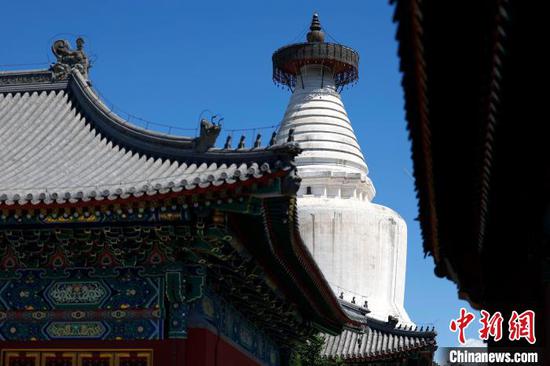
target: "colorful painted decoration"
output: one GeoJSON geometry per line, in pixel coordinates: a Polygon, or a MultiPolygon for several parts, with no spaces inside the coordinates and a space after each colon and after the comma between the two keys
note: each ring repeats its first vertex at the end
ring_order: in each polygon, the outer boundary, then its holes
{"type": "Polygon", "coordinates": [[[46,295],[51,299],[52,303],[58,306],[61,305],[96,305],[102,302],[106,298],[109,293],[106,287],[100,281],[78,282],[55,282],[47,291],[46,295]]]}
{"type": "MultiPolygon", "coordinates": [[[[21,340],[78,339],[111,339],[115,340],[162,339],[164,335],[163,330],[166,317],[164,294],[166,289],[164,276],[160,273],[149,273],[142,267],[134,268],[119,268],[106,272],[97,272],[90,269],[70,268],[58,273],[41,270],[18,270],[14,278],[7,280],[0,280],[0,340],[21,340]]],[[[185,324],[186,312],[178,314],[178,322],[185,324]]]]}
{"type": "Polygon", "coordinates": [[[45,333],[52,339],[69,339],[73,338],[84,339],[100,339],[108,330],[102,322],[51,322],[45,329],[45,333]]]}

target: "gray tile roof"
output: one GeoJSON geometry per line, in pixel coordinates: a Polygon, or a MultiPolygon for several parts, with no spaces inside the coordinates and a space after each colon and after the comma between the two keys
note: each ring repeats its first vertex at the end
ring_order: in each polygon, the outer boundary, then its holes
{"type": "Polygon", "coordinates": [[[98,98],[86,80],[76,71],[64,83],[53,79],[48,71],[0,74],[0,195],[0,204],[54,203],[121,198],[203,188],[258,178],[279,169],[288,170],[293,168],[289,160],[300,151],[294,144],[277,145],[266,148],[232,150],[212,149],[202,153],[193,148],[194,138],[173,136],[152,132],[133,126],[112,113],[98,98]]]}
{"type": "Polygon", "coordinates": [[[349,317],[359,321],[362,317],[363,329],[347,327],[340,334],[335,336],[326,334],[324,347],[321,353],[326,357],[334,359],[339,358],[345,361],[363,361],[398,358],[405,354],[422,351],[433,351],[437,348],[435,339],[436,333],[433,328],[424,330],[414,326],[396,326],[396,323],[380,321],[359,313],[359,307],[345,302],[341,302],[349,317]]]}

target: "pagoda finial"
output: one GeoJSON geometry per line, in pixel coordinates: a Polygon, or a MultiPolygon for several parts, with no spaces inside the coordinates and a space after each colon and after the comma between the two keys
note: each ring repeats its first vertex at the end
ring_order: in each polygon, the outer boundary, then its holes
{"type": "Polygon", "coordinates": [[[310,28],[310,32],[307,33],[307,41],[310,43],[318,42],[320,43],[324,42],[324,40],[325,36],[321,26],[319,18],[318,13],[314,13],[312,19],[312,20],[310,28]]]}

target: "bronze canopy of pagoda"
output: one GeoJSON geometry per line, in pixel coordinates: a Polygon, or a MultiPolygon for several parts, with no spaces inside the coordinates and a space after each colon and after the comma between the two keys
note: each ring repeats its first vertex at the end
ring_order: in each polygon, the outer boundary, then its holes
{"type": "Polygon", "coordinates": [[[273,80],[277,83],[287,86],[292,89],[295,87],[300,70],[303,66],[311,64],[320,64],[330,69],[333,74],[337,87],[342,87],[358,80],[358,74],[359,54],[353,49],[343,45],[335,43],[327,43],[319,21],[318,15],[314,13],[310,30],[307,36],[307,42],[288,45],[281,48],[274,52],[272,57],[273,67],[273,80]]]}

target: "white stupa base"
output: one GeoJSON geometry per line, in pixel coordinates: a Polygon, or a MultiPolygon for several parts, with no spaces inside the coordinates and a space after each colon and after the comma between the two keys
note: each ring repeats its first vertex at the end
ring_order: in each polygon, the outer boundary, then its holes
{"type": "Polygon", "coordinates": [[[298,198],[300,229],[303,239],[338,297],[343,293],[344,300],[351,301],[355,296],[355,303],[361,306],[368,300],[368,307],[371,311],[370,316],[387,322],[389,315],[397,317],[402,324],[413,324],[403,306],[407,244],[407,229],[404,220],[393,210],[361,199],[351,198],[320,197],[304,195],[298,198]]]}

